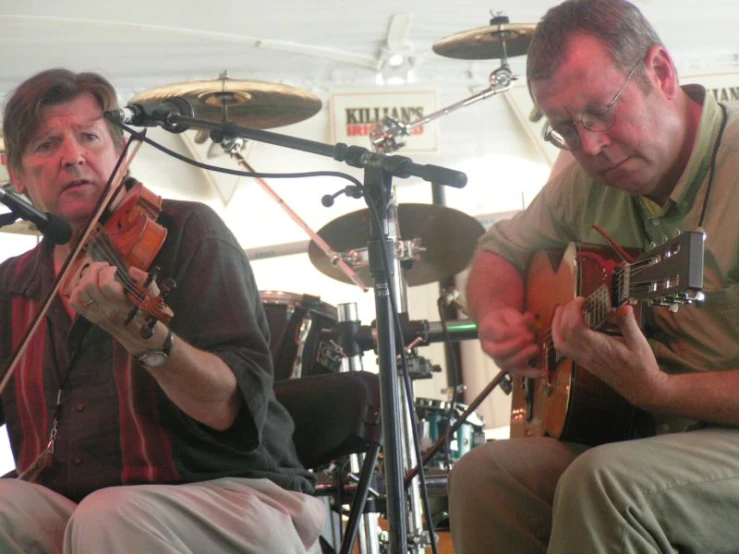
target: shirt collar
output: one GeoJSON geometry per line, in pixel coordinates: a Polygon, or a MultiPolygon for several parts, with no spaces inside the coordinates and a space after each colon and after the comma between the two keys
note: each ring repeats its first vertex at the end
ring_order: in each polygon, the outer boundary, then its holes
{"type": "Polygon", "coordinates": [[[721,124],[722,111],[714,97],[701,85],[691,84],[682,87],[691,99],[702,105],[701,115],[691,155],[681,176],[671,193],[669,199],[665,206],[661,206],[645,197],[640,197],[641,203],[647,211],[653,215],[666,212],[673,205],[687,209],[692,205],[693,199],[700,189],[709,173],[713,149],[716,142],[721,124]]]}

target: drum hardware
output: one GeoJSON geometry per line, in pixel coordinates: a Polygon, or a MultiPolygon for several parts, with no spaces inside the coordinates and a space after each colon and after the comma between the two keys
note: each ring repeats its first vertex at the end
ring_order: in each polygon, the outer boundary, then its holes
{"type": "Polygon", "coordinates": [[[435,53],[449,58],[473,60],[501,58],[501,66],[490,74],[488,88],[467,98],[410,123],[402,122],[389,116],[382,119],[379,125],[370,132],[370,141],[377,152],[396,152],[406,144],[400,139],[411,136],[413,130],[461,108],[509,90],[518,77],[512,73],[507,61],[509,57],[525,55],[536,28],[535,24],[510,24],[508,16],[497,14],[490,21],[490,26],[473,29],[445,37],[434,43],[432,48],[435,53]]]}
{"type": "Polygon", "coordinates": [[[370,139],[373,146],[378,152],[394,152],[406,145],[398,138],[411,136],[413,129],[417,128],[459,109],[511,89],[518,77],[512,73],[508,65],[504,64],[490,74],[489,79],[490,84],[488,88],[454,104],[448,106],[410,123],[404,123],[390,116],[385,116],[378,125],[370,131],[370,139]]]}
{"type": "MultiPolygon", "coordinates": [[[[406,241],[402,240],[395,242],[395,247],[396,255],[400,263],[403,268],[412,267],[414,261],[420,261],[426,248],[422,246],[420,238],[406,241]]],[[[354,269],[369,267],[369,257],[367,247],[364,248],[352,249],[347,252],[343,252],[338,255],[342,259],[354,269]]],[[[335,265],[333,259],[331,264],[335,265]]]]}
{"type": "MultiPolygon", "coordinates": [[[[443,325],[440,321],[417,320],[409,320],[407,313],[399,314],[401,330],[404,343],[398,345],[399,348],[408,343],[408,347],[427,346],[432,343],[444,341],[443,325]]],[[[375,325],[363,325],[357,320],[353,326],[347,328],[340,320],[338,327],[343,329],[340,334],[339,345],[345,353],[354,349],[364,351],[376,349],[377,344],[377,333],[375,325]]],[[[447,332],[451,341],[471,340],[477,338],[477,326],[473,320],[451,320],[446,322],[447,332]]]]}
{"type": "MultiPolygon", "coordinates": [[[[432,204],[408,204],[398,204],[399,235],[404,239],[395,241],[395,251],[402,254],[404,258],[400,262],[403,276],[410,286],[432,283],[457,274],[464,269],[473,255],[477,240],[484,232],[483,226],[474,218],[458,210],[432,204]],[[453,234],[448,231],[454,229],[453,234]]],[[[319,229],[318,236],[322,237],[334,251],[340,252],[341,259],[347,261],[363,281],[368,282],[371,277],[368,262],[369,255],[366,247],[368,240],[369,210],[363,209],[340,216],[319,229]]],[[[343,282],[350,282],[344,273],[338,270],[320,250],[317,244],[310,242],[308,249],[308,254],[314,266],[328,276],[343,282]]]]}
{"type": "Polygon", "coordinates": [[[416,348],[409,348],[406,353],[407,369],[411,379],[414,380],[428,379],[432,378],[432,373],[438,373],[442,371],[441,365],[433,364],[426,358],[418,355],[416,348]]]}
{"type": "Polygon", "coordinates": [[[278,291],[259,291],[270,329],[270,348],[273,354],[275,379],[297,378],[317,374],[338,372],[341,366],[342,350],[337,341],[335,326],[337,319],[337,312],[336,308],[321,301],[319,297],[278,291]]]}

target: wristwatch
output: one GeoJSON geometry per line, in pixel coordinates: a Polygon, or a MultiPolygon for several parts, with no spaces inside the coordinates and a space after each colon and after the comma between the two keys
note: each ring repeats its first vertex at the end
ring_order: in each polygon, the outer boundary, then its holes
{"type": "Polygon", "coordinates": [[[168,333],[161,348],[157,350],[150,350],[143,353],[142,355],[138,357],[138,361],[148,368],[154,368],[159,367],[166,363],[171,353],[174,341],[172,330],[168,330],[168,333]]]}

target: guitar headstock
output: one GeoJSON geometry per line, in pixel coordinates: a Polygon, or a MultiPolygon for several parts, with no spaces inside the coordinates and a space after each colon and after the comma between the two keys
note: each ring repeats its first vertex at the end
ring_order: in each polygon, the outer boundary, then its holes
{"type": "Polygon", "coordinates": [[[667,306],[672,311],[677,311],[681,305],[697,303],[702,303],[704,240],[704,233],[697,231],[686,231],[652,248],[640,255],[634,263],[627,264],[620,273],[620,278],[616,286],[619,303],[641,301],[652,306],[667,306]]]}

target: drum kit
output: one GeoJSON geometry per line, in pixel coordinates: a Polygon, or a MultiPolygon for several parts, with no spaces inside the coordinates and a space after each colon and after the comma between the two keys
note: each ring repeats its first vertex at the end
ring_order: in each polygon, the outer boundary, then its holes
{"type": "MultiPolygon", "coordinates": [[[[296,378],[346,369],[346,351],[351,349],[341,325],[346,321],[345,308],[332,306],[311,295],[264,290],[261,295],[271,331],[271,348],[275,363],[275,379],[296,378]]],[[[216,123],[234,123],[255,129],[264,129],[296,123],[312,116],[320,110],[322,101],[310,93],[284,84],[231,79],[224,73],[217,79],[171,84],[143,92],[131,99],[130,104],[159,102],[182,97],[193,106],[196,117],[216,123]]],[[[399,294],[404,295],[404,286],[417,286],[450,279],[466,267],[484,230],[477,220],[457,210],[434,204],[397,204],[397,237],[392,237],[402,281],[399,294]]],[[[413,128],[476,101],[507,90],[515,79],[507,65],[507,57],[525,55],[535,29],[533,24],[511,24],[505,16],[497,15],[485,26],[447,36],[433,44],[433,51],[441,56],[465,60],[502,59],[501,67],[492,73],[490,89],[415,122],[383,121],[371,137],[373,148],[379,152],[389,152],[400,147],[399,137],[410,135],[413,128]]],[[[330,278],[347,283],[354,283],[366,290],[371,279],[368,249],[370,217],[368,208],[337,217],[315,233],[260,177],[259,183],[311,237],[307,253],[314,266],[330,278]]],[[[483,422],[460,403],[418,398],[411,408],[417,417],[423,452],[446,435],[448,448],[441,454],[434,453],[427,461],[433,468],[446,468],[483,439],[483,422]],[[464,426],[455,426],[456,434],[449,436],[450,424],[463,416],[464,426]]],[[[203,142],[209,136],[248,172],[254,172],[240,154],[245,139],[199,130],[196,141],[203,142]]],[[[412,344],[424,344],[434,323],[420,322],[414,326],[410,321],[408,338],[412,344]]],[[[476,330],[461,322],[447,322],[448,333],[458,339],[476,337],[476,330]]],[[[374,348],[377,340],[372,327],[361,327],[355,338],[363,351],[374,348]]],[[[413,549],[424,550],[427,541],[408,541],[413,549]]],[[[369,552],[367,545],[359,545],[363,552],[369,552]]]]}

